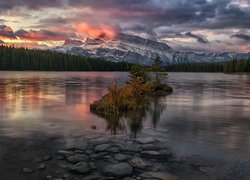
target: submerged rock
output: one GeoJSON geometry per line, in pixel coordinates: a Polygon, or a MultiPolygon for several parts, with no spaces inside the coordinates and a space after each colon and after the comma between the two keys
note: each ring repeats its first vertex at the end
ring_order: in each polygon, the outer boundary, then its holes
{"type": "Polygon", "coordinates": [[[74,164],[80,162],[84,161],[85,162],[89,160],[89,157],[87,155],[83,154],[77,154],[67,157],[67,161],[74,164]]]}
{"type": "Polygon", "coordinates": [[[46,169],[46,167],[44,163],[42,163],[38,166],[38,170],[42,170],[46,169]]]}
{"type": "Polygon", "coordinates": [[[147,162],[141,158],[140,157],[136,157],[132,159],[129,161],[129,164],[135,168],[142,169],[146,169],[150,167],[151,165],[147,162]]]}
{"type": "Polygon", "coordinates": [[[35,172],[33,169],[27,168],[23,168],[22,171],[22,173],[29,174],[31,174],[35,172]]]}
{"type": "Polygon", "coordinates": [[[144,179],[152,179],[167,180],[175,180],[179,179],[177,177],[167,173],[161,172],[147,172],[140,174],[140,178],[141,177],[144,179]]]}
{"type": "Polygon", "coordinates": [[[128,159],[128,156],[123,154],[116,154],[114,158],[118,161],[124,161],[128,159]]]}
{"type": "Polygon", "coordinates": [[[74,174],[85,174],[89,172],[90,170],[90,169],[87,163],[83,162],[79,162],[81,163],[78,163],[74,165],[69,167],[69,171],[74,174]]]}
{"type": "Polygon", "coordinates": [[[121,163],[117,164],[111,165],[104,167],[103,172],[105,175],[119,177],[119,178],[129,176],[133,173],[133,169],[129,164],[125,163],[121,163]]]}
{"type": "Polygon", "coordinates": [[[95,147],[95,151],[98,152],[104,151],[110,148],[112,146],[109,144],[101,144],[103,145],[99,145],[95,147]]]}

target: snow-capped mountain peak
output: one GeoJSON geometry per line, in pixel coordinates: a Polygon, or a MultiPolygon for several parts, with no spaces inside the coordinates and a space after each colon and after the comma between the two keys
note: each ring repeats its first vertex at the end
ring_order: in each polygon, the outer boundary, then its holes
{"type": "Polygon", "coordinates": [[[70,39],[66,40],[62,46],[54,48],[53,50],[70,54],[84,56],[97,57],[109,61],[113,61],[118,62],[122,61],[132,63],[144,65],[151,65],[153,62],[153,58],[157,55],[161,56],[162,61],[162,65],[167,65],[183,63],[198,62],[214,62],[227,61],[235,59],[248,59],[250,55],[249,53],[231,53],[227,52],[221,53],[206,53],[184,52],[180,52],[176,51],[169,46],[167,44],[131,35],[119,33],[112,39],[104,35],[97,38],[87,38],[83,41],[75,39],[70,39]]]}

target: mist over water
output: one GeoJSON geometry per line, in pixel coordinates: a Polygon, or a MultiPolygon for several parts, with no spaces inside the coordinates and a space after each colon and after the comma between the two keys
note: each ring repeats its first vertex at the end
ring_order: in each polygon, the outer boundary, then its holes
{"type": "Polygon", "coordinates": [[[240,158],[244,157],[249,159],[250,149],[250,75],[230,75],[215,73],[170,73],[169,83],[174,89],[173,94],[165,97],[152,98],[147,110],[138,117],[138,114],[125,116],[121,119],[105,119],[91,113],[89,109],[89,104],[99,99],[106,91],[106,87],[116,78],[119,83],[125,82],[127,77],[127,73],[111,72],[0,72],[0,137],[33,138],[33,134],[40,133],[51,135],[59,135],[65,138],[82,133],[90,134],[95,133],[120,134],[126,134],[130,137],[136,137],[142,135],[147,135],[163,139],[174,151],[180,154],[187,154],[220,157],[240,158]],[[92,125],[96,126],[96,130],[90,128],[92,125]],[[132,120],[136,117],[136,121],[132,120]]]}

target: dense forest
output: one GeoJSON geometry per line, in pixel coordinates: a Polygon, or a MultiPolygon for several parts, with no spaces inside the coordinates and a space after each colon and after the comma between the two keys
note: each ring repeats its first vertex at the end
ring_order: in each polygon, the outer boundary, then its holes
{"type": "MultiPolygon", "coordinates": [[[[118,62],[120,63],[105,61],[100,59],[87,57],[75,56],[57,52],[38,50],[31,50],[24,48],[7,47],[2,45],[0,48],[0,70],[10,70],[25,71],[29,70],[40,71],[129,71],[132,65],[124,62],[118,62]]],[[[209,63],[194,63],[178,64],[166,67],[166,70],[170,72],[216,72],[233,73],[237,73],[250,72],[250,59],[246,60],[235,60],[227,62],[209,63]]]]}
{"type": "Polygon", "coordinates": [[[126,63],[119,63],[104,61],[100,59],[70,55],[56,52],[49,51],[35,50],[31,50],[24,48],[18,48],[12,47],[0,46],[0,70],[13,70],[24,71],[28,70],[41,71],[128,71],[131,65],[126,63]]]}
{"type": "Polygon", "coordinates": [[[250,59],[246,60],[235,60],[226,62],[208,63],[194,63],[178,64],[170,66],[169,66],[165,69],[170,72],[215,72],[234,73],[239,73],[250,72],[250,59]]]}

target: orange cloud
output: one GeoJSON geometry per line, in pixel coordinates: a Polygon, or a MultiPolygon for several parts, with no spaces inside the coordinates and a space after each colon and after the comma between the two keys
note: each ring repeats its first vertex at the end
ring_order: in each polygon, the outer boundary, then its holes
{"type": "Polygon", "coordinates": [[[113,28],[109,26],[102,24],[98,26],[93,26],[86,23],[80,23],[75,26],[76,30],[76,32],[82,35],[89,36],[93,38],[96,38],[104,36],[112,39],[113,38],[114,38],[116,34],[116,30],[113,28]]]}

